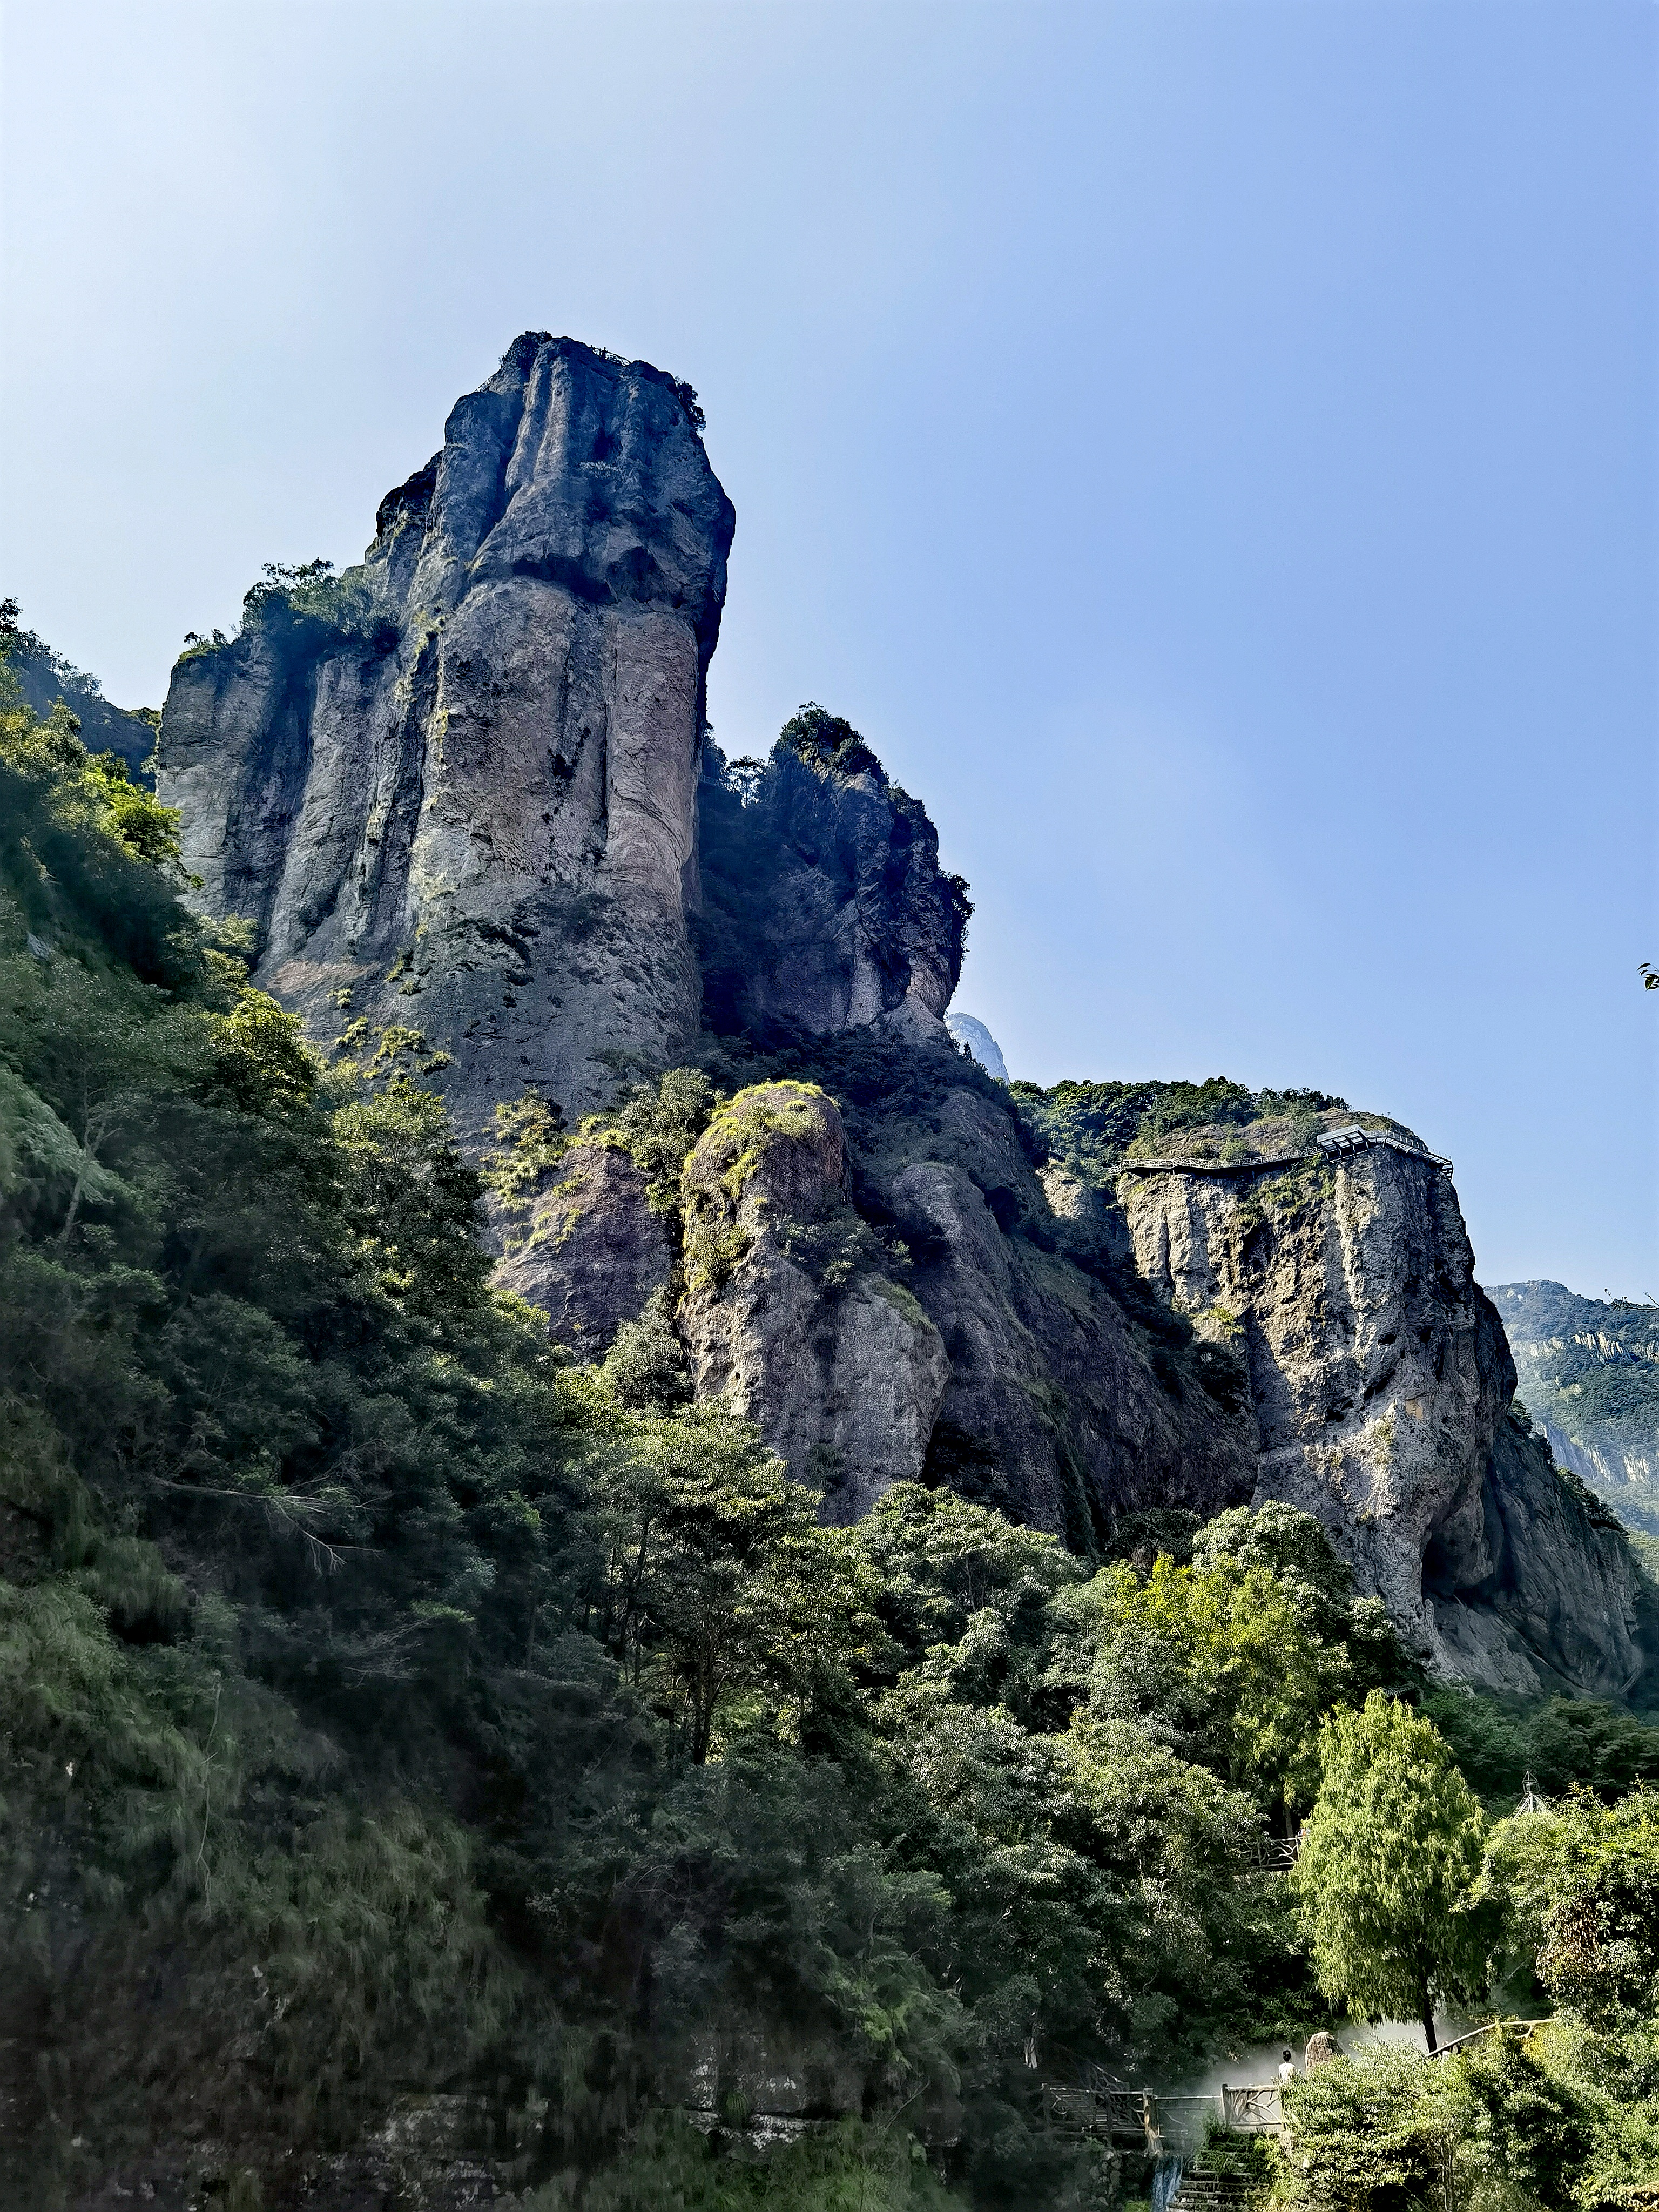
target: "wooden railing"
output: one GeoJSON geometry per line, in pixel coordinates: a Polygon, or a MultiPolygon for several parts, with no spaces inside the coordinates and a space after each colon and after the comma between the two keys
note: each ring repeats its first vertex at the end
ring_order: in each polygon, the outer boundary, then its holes
{"type": "Polygon", "coordinates": [[[1279,2132],[1284,2125],[1282,2095],[1278,2083],[1237,2087],[1224,2085],[1215,2093],[1171,2094],[1146,2089],[1052,2087],[1048,2094],[1048,2117],[1051,2131],[1070,2141],[1091,2137],[1122,2145],[1134,2144],[1156,2155],[1164,2148],[1166,2134],[1185,2137],[1213,2114],[1228,2131],[1243,2133],[1279,2132]]]}

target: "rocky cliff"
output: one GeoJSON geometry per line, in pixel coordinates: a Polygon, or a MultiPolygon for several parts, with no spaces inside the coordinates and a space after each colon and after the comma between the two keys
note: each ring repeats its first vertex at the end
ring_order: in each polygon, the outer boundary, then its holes
{"type": "Polygon", "coordinates": [[[1203,1334],[1237,1343],[1245,1360],[1256,1436],[1257,1498],[1278,1498],[1316,1515],[1401,1626],[1440,1672],[1498,1688],[1528,1692],[1563,1684],[1598,1694],[1621,1694],[1640,1674],[1641,1576],[1616,1524],[1573,1480],[1553,1470],[1544,1443],[1510,1414],[1516,1374],[1498,1312],[1473,1279],[1473,1257],[1449,1170],[1397,1125],[1364,1115],[1370,1141],[1347,1157],[1322,1158],[1314,1141],[1320,1131],[1355,1124],[1346,1109],[1193,1131],[1159,1150],[1174,1167],[1124,1161],[1118,1188],[1139,1264],[1152,1287],[1203,1334]]]}
{"type": "Polygon", "coordinates": [[[824,1490],[827,1517],[843,1522],[860,1516],[888,1486],[921,1474],[951,1367],[939,1333],[912,1292],[896,1280],[884,1253],[851,1205],[844,1124],[834,1102],[817,1086],[782,1081],[744,1090],[714,1116],[684,1167],[685,1295],[680,1314],[700,1398],[721,1398],[757,1425],[799,1476],[824,1490]]]}
{"type": "Polygon", "coordinates": [[[465,1139],[478,1147],[495,1108],[518,1099],[548,1140],[500,1214],[501,1283],[542,1307],[556,1339],[598,1358],[644,1313],[629,1387],[690,1389],[743,1413],[843,1519],[904,1478],[951,1486],[1091,1550],[1121,1542],[1138,1515],[1207,1516],[1255,1495],[1314,1511],[1432,1664],[1473,1681],[1618,1692],[1642,1665],[1639,1581],[1618,1531],[1509,1411],[1516,1377],[1498,1316],[1478,1288],[1449,1173],[1393,1124],[1349,1159],[1322,1162],[1314,1139],[1347,1110],[1316,1092],[1252,1095],[1235,1084],[997,1085],[945,1029],[970,907],[921,805],[892,781],[858,731],[816,704],[802,708],[766,757],[727,762],[707,733],[704,684],[720,616],[733,514],[704,453],[694,394],[657,369],[532,333],[451,414],[441,453],[384,501],[361,568],[274,571],[249,594],[240,635],[198,644],[176,668],[161,732],[161,781],[210,912],[249,915],[258,932],[258,978],[336,1048],[417,1068],[447,1091],[465,1139]],[[547,1133],[598,1108],[574,1141],[547,1133]]]}
{"type": "Polygon", "coordinates": [[[1067,1254],[1010,1115],[982,1091],[961,1084],[949,1043],[890,1041],[891,1053],[921,1060],[933,1094],[914,1115],[860,1112],[855,1164],[841,1115],[823,1093],[785,1082],[743,1093],[701,1140],[686,1165],[688,1292],[684,1317],[702,1395],[722,1394],[754,1420],[801,1476],[823,1485],[832,1518],[861,1513],[895,1480],[940,1481],[1090,1549],[1137,1511],[1176,1506],[1206,1516],[1249,1495],[1252,1464],[1230,1399],[1231,1368],[1218,1358],[1213,1376],[1133,1321],[1104,1280],[1067,1254]]]}
{"type": "Polygon", "coordinates": [[[707,1018],[716,1032],[775,1042],[866,1025],[907,1004],[932,1018],[943,1017],[959,978],[969,905],[965,884],[939,869],[937,834],[922,805],[890,780],[873,751],[848,723],[809,703],[786,726],[768,759],[726,763],[716,747],[708,748],[701,799],[702,943],[707,1018]]]}
{"type": "Polygon", "coordinates": [[[1534,1421],[1543,1430],[1557,1462],[1575,1471],[1627,1524],[1659,1539],[1659,1310],[1648,1304],[1585,1298],[1550,1280],[1496,1286],[1489,1292],[1504,1321],[1516,1365],[1518,1395],[1534,1421]]]}
{"type": "Polygon", "coordinates": [[[258,980],[301,1011],[315,1036],[416,1030],[464,1126],[480,1127],[493,1101],[532,1085],[573,1111],[598,1103],[628,1057],[660,1066],[696,1032],[700,988],[685,914],[696,902],[696,797],[707,666],[718,634],[734,513],[707,461],[694,394],[659,370],[543,334],[526,334],[449,416],[441,452],[382,502],[365,562],[336,580],[311,571],[282,572],[251,593],[240,635],[188,653],[175,669],[163,715],[159,791],[180,812],[185,854],[209,912],[248,915],[258,929],[258,980]]]}

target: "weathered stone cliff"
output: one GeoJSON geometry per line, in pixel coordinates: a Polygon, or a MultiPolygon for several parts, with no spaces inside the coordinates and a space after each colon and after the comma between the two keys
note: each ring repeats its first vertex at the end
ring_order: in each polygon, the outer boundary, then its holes
{"type": "Polygon", "coordinates": [[[1636,1623],[1639,1578],[1627,1546],[1579,1487],[1553,1471],[1542,1443],[1508,1419],[1516,1373],[1498,1315],[1473,1278],[1473,1257],[1449,1171],[1395,1127],[1366,1116],[1376,1135],[1365,1150],[1328,1162],[1314,1150],[1313,1129],[1353,1122],[1352,1114],[1328,1112],[1308,1121],[1196,1132],[1168,1150],[1194,1161],[1186,1171],[1142,1170],[1127,1160],[1119,1188],[1139,1267],[1156,1291],[1204,1333],[1238,1341],[1248,1369],[1257,1443],[1257,1498],[1277,1498],[1317,1515],[1402,1629],[1443,1672],[1497,1687],[1532,1690],[1558,1682],[1602,1694],[1626,1689],[1642,1668],[1636,1623]],[[1289,1151],[1304,1156],[1285,1167],[1251,1167],[1289,1151]]]}
{"type": "Polygon", "coordinates": [[[573,1145],[535,1194],[526,1227],[514,1235],[510,1216],[501,1224],[510,1247],[493,1273],[496,1287],[520,1297],[548,1314],[551,1338],[593,1359],[604,1356],[622,1322],[637,1317],[653,1293],[669,1282],[673,1261],[663,1218],[650,1207],[645,1176],[625,1149],[611,1142],[573,1145]]]}
{"type": "Polygon", "coordinates": [[[1109,1255],[1092,1235],[1076,1238],[1052,1212],[1006,1108],[960,1079],[961,1060],[937,1024],[937,1037],[883,1035],[870,1051],[890,1056],[892,1092],[916,1086],[913,1110],[864,1110],[855,1148],[834,1103],[818,1087],[778,1081],[743,1092],[713,1123],[687,1161],[683,1182],[688,1289],[681,1316],[702,1398],[721,1397],[756,1423],[799,1477],[823,1486],[832,1518],[860,1514],[894,1480],[923,1479],[949,1485],[1085,1547],[1104,1540],[1131,1513],[1175,1505],[1206,1516],[1249,1495],[1254,1471],[1230,1355],[1139,1324],[1111,1287],[1109,1255]]]}
{"type": "Polygon", "coordinates": [[[240,635],[188,653],[173,672],[160,742],[161,797],[180,810],[185,854],[209,912],[249,915],[260,933],[258,976],[327,1038],[353,1021],[419,1031],[465,1127],[480,1127],[491,1103],[532,1085],[574,1111],[598,1103],[621,1055],[662,1064],[696,1031],[700,987],[685,916],[696,896],[696,796],[707,665],[718,631],[734,513],[707,462],[694,396],[660,371],[543,334],[518,339],[495,374],[452,410],[441,453],[383,501],[365,563],[334,583],[305,576],[252,592],[240,635]]]}
{"type": "Polygon", "coordinates": [[[718,1032],[762,1039],[820,1036],[867,1024],[907,1004],[935,1019],[944,1014],[959,977],[969,904],[964,884],[939,869],[937,834],[923,806],[890,781],[873,752],[846,722],[810,705],[789,721],[767,763],[746,760],[729,768],[715,747],[708,748],[701,799],[702,914],[700,923],[708,1019],[718,1032]]]}
{"type": "Polygon", "coordinates": [[[823,1488],[830,1518],[856,1518],[892,1483],[921,1474],[950,1367],[939,1334],[913,1295],[891,1279],[873,1239],[848,1202],[848,1170],[842,1115],[817,1086],[777,1083],[746,1089],[716,1115],[686,1161],[683,1179],[687,1288],[680,1317],[702,1399],[720,1398],[757,1425],[799,1477],[823,1488]]]}
{"type": "Polygon", "coordinates": [[[1449,1674],[1505,1686],[1622,1689],[1642,1665],[1637,1573],[1623,1540],[1509,1412],[1516,1375],[1497,1316],[1479,1289],[1449,1175],[1409,1142],[1319,1161],[1320,1094],[1280,1093],[1281,1121],[1242,1126],[1259,1105],[1235,1084],[1059,1085],[1037,1121],[957,1049],[942,1023],[961,969],[967,888],[941,868],[933,825],[848,723],[808,705],[766,760],[725,761],[707,735],[704,684],[720,623],[733,514],[703,452],[695,396],[658,369],[532,333],[451,413],[441,452],[383,502],[366,562],[343,576],[286,570],[250,592],[240,635],[198,647],[176,667],[160,738],[161,781],[210,912],[249,915],[259,933],[257,980],[301,1012],[316,1037],[411,1063],[443,1087],[475,1149],[495,1107],[530,1091],[574,1116],[612,1103],[627,1077],[700,1062],[704,1103],[669,1157],[592,1126],[527,1194],[496,1279],[544,1309],[555,1337],[594,1358],[646,1307],[703,1398],[729,1402],[846,1518],[902,1478],[949,1484],[1090,1548],[1149,1510],[1208,1515],[1255,1494],[1314,1510],[1426,1656],[1449,1674]],[[1194,1167],[1111,1180],[1136,1132],[1212,1120],[1211,1099],[1232,1126],[1183,1129],[1194,1167]]]}
{"type": "Polygon", "coordinates": [[[953,1009],[945,1016],[947,1030],[960,1048],[969,1052],[996,1080],[1006,1083],[1009,1073],[1001,1049],[985,1024],[972,1015],[953,1009]]]}

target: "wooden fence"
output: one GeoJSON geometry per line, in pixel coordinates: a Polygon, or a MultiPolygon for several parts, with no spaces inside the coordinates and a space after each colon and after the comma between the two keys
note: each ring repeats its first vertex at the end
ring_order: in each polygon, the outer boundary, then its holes
{"type": "Polygon", "coordinates": [[[1067,2140],[1097,2139],[1160,2155],[1170,2136],[1183,2141],[1199,2131],[1206,2119],[1213,2117],[1229,2131],[1242,2133],[1280,2132],[1284,2126],[1281,2087],[1277,2084],[1223,2086],[1215,2093],[1171,2095],[1146,2089],[1088,2088],[1051,2088],[1047,2100],[1050,2131],[1067,2140]]]}

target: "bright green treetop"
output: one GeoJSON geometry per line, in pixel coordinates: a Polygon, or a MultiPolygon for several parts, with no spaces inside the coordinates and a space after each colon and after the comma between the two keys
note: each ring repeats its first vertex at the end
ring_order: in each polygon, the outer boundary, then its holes
{"type": "Polygon", "coordinates": [[[1471,1895],[1481,1870],[1486,1832],[1483,1812],[1431,1723],[1379,1692],[1370,1693],[1362,1711],[1338,1710],[1325,1722],[1321,1735],[1322,1784],[1304,1832],[1294,1879],[1321,1987],[1369,2017],[1419,2018],[1434,2049],[1433,2008],[1437,1998],[1473,1996],[1484,1978],[1486,1923],[1471,1895]]]}

